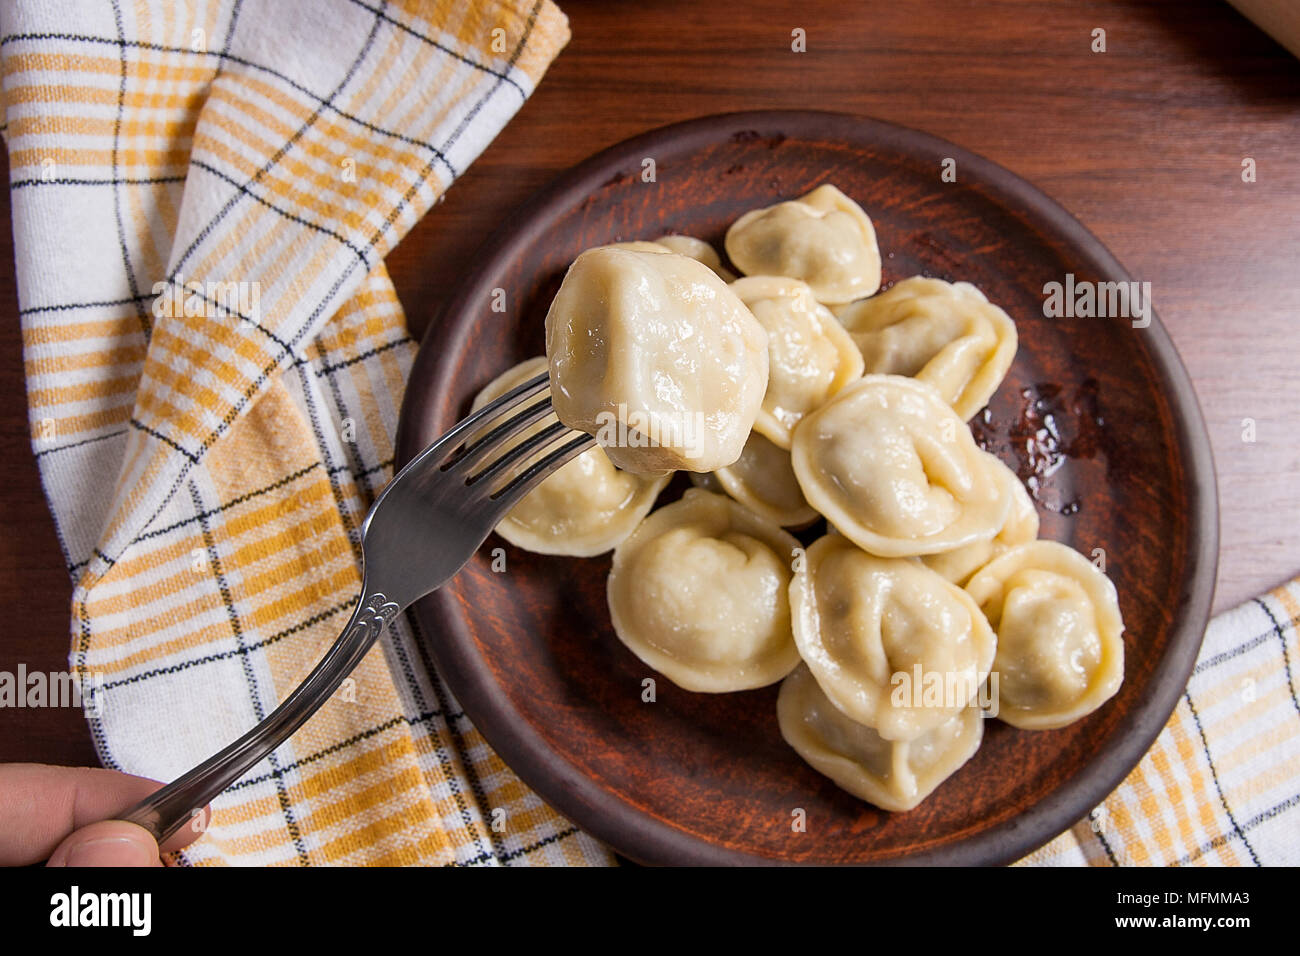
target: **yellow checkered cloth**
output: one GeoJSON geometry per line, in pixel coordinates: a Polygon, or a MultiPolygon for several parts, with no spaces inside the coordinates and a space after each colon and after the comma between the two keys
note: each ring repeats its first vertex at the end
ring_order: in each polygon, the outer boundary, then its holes
{"type": "MultiPolygon", "coordinates": [[[[103,680],[90,728],[104,764],[167,781],[245,732],[295,686],[337,635],[360,589],[358,526],[391,471],[397,409],[414,348],[381,259],[519,108],[568,38],[566,19],[548,0],[465,4],[414,0],[30,0],[0,4],[4,113],[33,443],[75,588],[71,664],[84,677],[103,680]]],[[[434,673],[422,640],[400,619],[335,697],[291,740],[218,799],[211,828],[177,859],[190,864],[394,864],[609,863],[609,852],[553,813],[499,762],[434,673]]],[[[1214,621],[1190,686],[1154,749],[1101,809],[1024,862],[1057,864],[1300,863],[1300,716],[1295,677],[1300,585],[1291,584],[1214,621]]]]}
{"type": "MultiPolygon", "coordinates": [[[[5,0],[0,9],[4,117],[33,442],[74,586],[71,665],[84,678],[103,681],[91,730],[104,765],[167,781],[223,747],[272,709],[335,640],[359,591],[359,525],[391,471],[397,409],[414,348],[382,258],[516,113],[568,39],[567,20],[549,0],[460,3],[444,0],[5,0]]],[[[424,643],[400,620],[329,703],[286,744],[218,799],[210,830],[179,857],[191,864],[465,864],[609,862],[609,852],[550,810],[501,764],[433,673],[424,643]]]]}

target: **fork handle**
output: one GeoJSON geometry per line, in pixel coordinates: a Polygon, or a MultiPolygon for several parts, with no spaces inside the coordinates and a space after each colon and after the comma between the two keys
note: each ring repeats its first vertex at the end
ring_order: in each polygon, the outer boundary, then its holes
{"type": "Polygon", "coordinates": [[[132,807],[121,819],[138,824],[152,834],[160,845],[201,813],[207,804],[285,741],[323,705],[364,656],[402,608],[380,592],[363,589],[362,596],[342,634],[308,676],[281,704],[239,739],[132,807]]]}

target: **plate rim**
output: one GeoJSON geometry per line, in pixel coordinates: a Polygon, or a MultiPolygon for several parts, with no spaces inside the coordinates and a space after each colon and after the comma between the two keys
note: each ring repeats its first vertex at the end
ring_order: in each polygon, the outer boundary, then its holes
{"type": "MultiPolygon", "coordinates": [[[[807,110],[757,110],[711,114],[656,127],[608,146],[556,175],[495,228],[478,250],[477,262],[433,318],[418,348],[401,406],[395,448],[397,471],[424,448],[413,423],[436,417],[439,383],[449,381],[451,356],[459,354],[476,323],[444,321],[466,311],[485,278],[512,249],[536,240],[533,224],[579,200],[630,165],[636,169],[647,146],[671,140],[676,149],[750,132],[840,138],[849,128],[872,143],[912,154],[955,158],[966,183],[1050,234],[1068,237],[1081,262],[1107,281],[1133,281],[1130,274],[1092,232],[1046,193],[999,164],[932,134],[890,122],[846,112],[807,110]]],[[[873,862],[878,865],[984,865],[1010,863],[1040,847],[1088,815],[1136,767],[1166,725],[1186,687],[1203,641],[1216,586],[1219,545],[1217,477],[1206,423],[1190,377],[1158,314],[1153,308],[1148,351],[1156,373],[1168,389],[1174,437],[1186,451],[1190,550],[1182,597],[1171,621],[1170,645],[1150,676],[1151,693],[1127,713],[1128,729],[1089,756],[1088,772],[1071,776],[1046,799],[995,826],[956,843],[873,862]]],[[[421,639],[443,629],[441,639],[426,642],[434,664],[472,723],[508,766],[547,803],[585,831],[636,862],[655,865],[760,865],[796,863],[721,846],[645,814],[616,794],[602,788],[548,746],[512,704],[480,660],[473,641],[446,602],[454,600],[445,588],[422,599],[409,610],[421,639]]]]}

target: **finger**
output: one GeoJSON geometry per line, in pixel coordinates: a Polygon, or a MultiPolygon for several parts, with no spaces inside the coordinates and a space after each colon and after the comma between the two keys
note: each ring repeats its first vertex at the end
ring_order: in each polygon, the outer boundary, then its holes
{"type": "MultiPolygon", "coordinates": [[[[70,833],[88,824],[117,817],[161,786],[157,781],[100,768],[71,768],[32,764],[0,764],[0,865],[20,865],[47,859],[70,833]]],[[[180,848],[198,838],[211,814],[206,807],[202,815],[163,845],[164,853],[180,848]]]]}
{"type": "Polygon", "coordinates": [[[76,831],[61,842],[49,859],[48,867],[143,867],[162,866],[157,844],[152,835],[138,825],[118,820],[108,820],[91,824],[76,831]]]}

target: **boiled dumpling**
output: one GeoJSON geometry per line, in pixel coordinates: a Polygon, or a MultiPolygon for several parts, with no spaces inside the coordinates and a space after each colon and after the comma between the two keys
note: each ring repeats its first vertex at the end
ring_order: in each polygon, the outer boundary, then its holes
{"type": "MultiPolygon", "coordinates": [[[[750,437],[736,462],[713,473],[720,489],[751,510],[783,527],[803,527],[817,520],[818,514],[805,500],[793,471],[789,454],[755,430],[750,437]]],[[[697,482],[698,487],[709,487],[697,482]]]]}
{"type": "Polygon", "coordinates": [[[819,304],[806,284],[798,280],[774,276],[751,276],[734,281],[730,287],[767,331],[769,362],[768,385],[754,428],[781,448],[789,450],[793,428],[805,416],[863,373],[863,360],[852,339],[826,307],[819,304]]]}
{"type": "Polygon", "coordinates": [[[705,241],[690,236],[670,233],[655,240],[633,240],[610,243],[597,248],[610,248],[655,253],[669,252],[693,259],[707,266],[725,282],[730,283],[737,277],[724,267],[716,250],[705,241]]]}
{"type": "Polygon", "coordinates": [[[1117,692],[1123,680],[1123,625],[1114,586],[1102,572],[1078,552],[1056,541],[1038,541],[1017,546],[991,561],[969,581],[966,590],[980,606],[999,638],[996,658],[998,718],[1022,729],[1049,729],[1065,726],[1096,709],[1117,692]]]}
{"type": "Polygon", "coordinates": [[[1012,500],[1011,508],[1005,523],[993,539],[980,541],[949,551],[922,556],[919,560],[955,584],[962,585],[979,569],[997,555],[1016,545],[1035,540],[1039,527],[1039,517],[1033,501],[1016,473],[994,456],[989,455],[991,468],[1000,476],[1012,500]]]}
{"type": "Polygon", "coordinates": [[[646,252],[656,254],[665,254],[674,250],[656,241],[630,240],[611,243],[593,248],[610,249],[620,249],[626,251],[646,252]]]}
{"type": "Polygon", "coordinates": [[[830,700],[852,720],[870,727],[886,740],[910,740],[936,728],[961,712],[977,695],[993,663],[997,643],[987,620],[967,593],[915,561],[870,556],[841,534],[828,534],[812,544],[798,566],[790,590],[793,630],[800,655],[830,700]]]}
{"type": "Polygon", "coordinates": [[[976,753],[982,740],[984,719],[978,706],[967,706],[936,727],[908,741],[888,741],[866,725],[854,722],[829,700],[807,667],[802,664],[783,681],[778,697],[778,722],[783,737],[808,764],[848,792],[885,810],[895,812],[912,810],[976,753]]]}
{"type": "Polygon", "coordinates": [[[861,207],[831,184],[825,184],[795,200],[748,212],[735,221],[725,236],[725,249],[732,262],[746,275],[788,276],[807,282],[819,302],[831,305],[847,303],[874,293],[881,285],[881,260],[874,227],[861,207]]]}
{"type": "Polygon", "coordinates": [[[642,474],[672,470],[711,471],[735,462],[754,423],[767,385],[767,335],[748,309],[709,267],[684,256],[605,246],[584,252],[571,265],[544,321],[554,409],[564,424],[594,435],[616,465],[642,474]]]}
{"type": "Polygon", "coordinates": [[[732,282],[736,277],[723,266],[719,254],[709,243],[691,236],[670,233],[653,241],[675,253],[697,260],[707,266],[726,282],[732,282]]]}
{"type": "Polygon", "coordinates": [[[932,387],[901,376],[869,375],[850,384],[824,406],[803,419],[793,434],[792,465],[806,499],[845,535],[870,553],[892,557],[933,554],[992,538],[1005,523],[1012,502],[1009,491],[965,425],[932,387]]]}
{"type": "Polygon", "coordinates": [[[857,344],[864,359],[866,372],[911,376],[934,386],[964,421],[984,407],[1007,373],[1017,349],[1017,333],[1013,320],[970,283],[915,277],[900,281],[887,290],[839,311],[839,319],[857,344]]]}
{"type": "MultiPolygon", "coordinates": [[[[616,469],[602,448],[594,448],[571,460],[529,492],[495,528],[509,542],[526,550],[547,554],[587,557],[610,550],[629,535],[647,514],[670,477],[644,477],[616,469]]],[[[472,406],[475,411],[515,387],[547,370],[547,358],[540,356],[521,363],[494,379],[476,397],[472,406]]],[[[520,435],[513,445],[555,421],[550,415],[520,435]]]]}
{"type": "Polygon", "coordinates": [[[792,636],[788,587],[798,540],[729,498],[695,488],[687,490],[682,499],[653,513],[616,549],[606,589],[612,622],[619,639],[646,664],[688,691],[727,692],[761,687],[781,680],[800,660],[792,636]]]}

